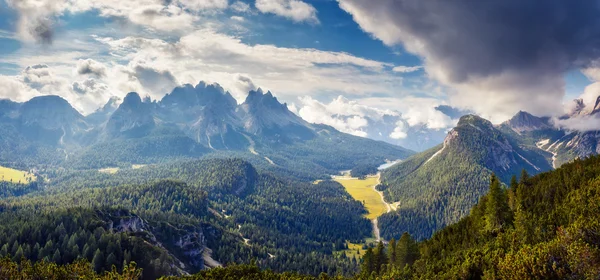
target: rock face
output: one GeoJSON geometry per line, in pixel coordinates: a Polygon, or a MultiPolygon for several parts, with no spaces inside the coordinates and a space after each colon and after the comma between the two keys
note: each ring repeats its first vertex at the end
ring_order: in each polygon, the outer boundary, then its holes
{"type": "Polygon", "coordinates": [[[534,131],[536,130],[551,129],[553,128],[549,122],[549,118],[542,118],[534,116],[526,112],[519,111],[515,116],[506,122],[508,126],[510,126],[514,131],[518,133],[534,131]]]}
{"type": "Polygon", "coordinates": [[[83,116],[76,110],[65,100],[58,96],[40,96],[35,97],[21,105],[19,109],[16,118],[20,130],[26,137],[35,141],[42,141],[46,144],[64,146],[74,142],[77,135],[89,128],[83,116]]]}
{"type": "Polygon", "coordinates": [[[152,104],[143,102],[138,94],[133,92],[127,94],[123,102],[111,116],[106,125],[106,131],[110,137],[138,138],[147,135],[155,127],[155,123],[152,113],[152,104]]]}
{"type": "Polygon", "coordinates": [[[159,230],[140,217],[126,210],[113,210],[109,212],[99,211],[101,216],[106,217],[108,230],[116,232],[122,232],[136,234],[136,236],[142,236],[150,244],[169,254],[176,261],[171,265],[177,268],[181,275],[200,270],[205,268],[204,263],[204,256],[207,243],[201,226],[196,226],[184,225],[180,226],[174,225],[168,225],[170,236],[161,235],[159,230]]]}
{"type": "Polygon", "coordinates": [[[555,168],[576,158],[583,158],[600,153],[600,110],[600,95],[593,106],[586,107],[581,99],[574,100],[574,105],[569,113],[553,121],[546,118],[542,118],[536,117],[524,112],[520,112],[509,121],[503,124],[505,130],[511,130],[518,134],[516,138],[520,141],[550,153],[553,155],[550,161],[555,168]],[[570,128],[564,123],[577,124],[585,123],[584,130],[579,131],[570,128]]]}
{"type": "Polygon", "coordinates": [[[311,129],[311,125],[298,116],[293,113],[287,108],[287,104],[282,104],[274,97],[270,91],[265,94],[260,88],[256,91],[251,91],[242,105],[238,109],[238,114],[243,121],[244,129],[249,133],[269,140],[273,142],[286,142],[296,140],[305,140],[315,138],[315,132],[311,129]]]}
{"type": "Polygon", "coordinates": [[[110,117],[118,108],[122,101],[120,97],[113,96],[109,100],[105,105],[97,110],[93,113],[85,117],[86,121],[91,124],[98,125],[103,123],[107,121],[110,117]]]}

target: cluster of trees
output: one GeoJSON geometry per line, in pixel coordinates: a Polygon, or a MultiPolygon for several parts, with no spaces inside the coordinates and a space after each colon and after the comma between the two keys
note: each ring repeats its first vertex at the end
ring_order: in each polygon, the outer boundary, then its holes
{"type": "Polygon", "coordinates": [[[15,196],[19,196],[24,195],[28,193],[38,191],[39,189],[39,182],[35,181],[24,184],[10,182],[4,181],[0,181],[0,198],[15,196]]]}
{"type": "Polygon", "coordinates": [[[387,245],[386,247],[381,240],[375,248],[368,248],[362,259],[361,272],[357,275],[361,279],[367,279],[372,278],[374,279],[379,276],[396,270],[403,271],[405,267],[412,265],[419,257],[420,251],[417,243],[406,231],[397,242],[393,237],[387,245]]]}
{"type": "Polygon", "coordinates": [[[518,180],[513,176],[509,188],[504,188],[496,176],[492,176],[488,192],[471,211],[468,216],[434,234],[432,238],[419,243],[419,257],[413,264],[402,269],[393,269],[382,274],[381,279],[587,279],[597,279],[600,275],[600,213],[596,210],[600,202],[600,157],[594,157],[584,160],[577,160],[554,171],[531,177],[524,171],[518,180]]]}
{"type": "Polygon", "coordinates": [[[181,273],[178,263],[183,261],[189,268],[198,270],[204,266],[177,246],[177,242],[184,236],[189,236],[190,242],[194,242],[195,249],[201,249],[204,245],[202,237],[190,238],[202,233],[201,223],[209,211],[206,192],[189,187],[184,183],[166,180],[148,184],[99,189],[84,189],[71,193],[8,199],[0,203],[0,244],[4,244],[0,249],[0,256],[11,256],[16,261],[24,258],[34,261],[50,261],[59,264],[67,264],[80,259],[86,259],[92,263],[94,269],[98,272],[110,270],[113,265],[120,272],[129,261],[135,261],[144,271],[144,279],[154,279],[160,276],[181,273]]]}
{"type": "Polygon", "coordinates": [[[18,261],[14,261],[9,257],[4,257],[0,259],[0,278],[5,279],[43,279],[60,280],[64,279],[71,280],[79,279],[116,280],[136,280],[141,278],[141,269],[137,268],[134,262],[124,266],[121,272],[118,272],[114,266],[111,270],[100,274],[94,270],[92,264],[84,260],[79,260],[69,264],[63,265],[59,265],[53,262],[44,261],[32,262],[26,259],[22,259],[18,261]]]}
{"type": "Polygon", "coordinates": [[[373,165],[361,164],[351,169],[350,174],[352,177],[363,178],[369,175],[373,175],[377,173],[378,171],[378,165],[373,165]]]}

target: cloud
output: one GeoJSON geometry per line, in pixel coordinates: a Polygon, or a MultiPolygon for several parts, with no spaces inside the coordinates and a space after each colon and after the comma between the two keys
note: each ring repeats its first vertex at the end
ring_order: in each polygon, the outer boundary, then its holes
{"type": "Polygon", "coordinates": [[[54,33],[53,29],[55,16],[63,11],[65,4],[63,1],[47,0],[5,0],[9,7],[14,9],[18,12],[17,33],[18,38],[26,42],[38,42],[44,44],[51,44],[54,37],[54,33]]]}
{"type": "Polygon", "coordinates": [[[415,106],[410,108],[405,112],[403,112],[403,116],[406,121],[410,126],[425,125],[430,129],[439,130],[448,128],[452,127],[456,124],[456,120],[451,118],[447,115],[433,107],[419,107],[415,106]]]}
{"type": "Polygon", "coordinates": [[[168,70],[155,68],[153,65],[143,64],[136,64],[132,66],[132,72],[135,76],[141,85],[152,98],[157,99],[162,98],[166,93],[170,92],[179,85],[178,81],[172,73],[168,70]]]}
{"type": "Polygon", "coordinates": [[[49,66],[44,64],[37,64],[30,66],[26,67],[21,73],[21,77],[23,82],[27,85],[33,89],[50,94],[57,94],[61,92],[67,84],[66,79],[56,76],[49,66]]]}
{"type": "Polygon", "coordinates": [[[324,124],[329,125],[340,131],[354,135],[363,137],[367,137],[368,135],[363,129],[368,125],[368,121],[365,117],[367,114],[372,115],[378,114],[375,109],[365,107],[361,108],[357,108],[361,105],[349,101],[340,95],[336,100],[334,100],[329,104],[325,104],[313,99],[310,97],[304,97],[298,98],[301,104],[299,109],[297,109],[298,115],[307,121],[313,123],[324,124]]]}
{"type": "Polygon", "coordinates": [[[76,14],[92,11],[97,11],[99,16],[109,18],[118,17],[134,24],[144,26],[154,30],[163,31],[183,31],[192,29],[195,23],[199,22],[203,14],[224,10],[228,7],[228,0],[131,0],[127,1],[115,0],[92,1],[86,0],[5,0],[9,6],[18,13],[17,34],[20,40],[26,42],[40,42],[46,44],[52,43],[55,33],[54,28],[62,15],[67,13],[76,14]]]}
{"type": "Polygon", "coordinates": [[[555,126],[571,131],[587,132],[590,131],[598,131],[600,128],[600,114],[596,114],[592,115],[586,115],[576,116],[566,119],[560,119],[554,118],[553,121],[555,126]]]}
{"type": "Polygon", "coordinates": [[[599,57],[598,41],[600,40],[599,18],[600,7],[596,1],[567,2],[558,0],[521,1],[517,0],[472,2],[468,1],[429,1],[411,0],[401,1],[389,0],[373,1],[351,0],[338,0],[340,7],[350,13],[363,30],[388,45],[403,45],[406,50],[423,58],[425,69],[430,76],[452,89],[450,93],[450,103],[473,109],[480,114],[500,118],[508,117],[518,110],[523,109],[539,115],[549,115],[561,113],[561,103],[564,92],[564,82],[563,75],[566,71],[584,67],[599,57]]]}
{"type": "Polygon", "coordinates": [[[94,75],[98,77],[105,77],[106,75],[106,66],[105,66],[101,63],[92,59],[87,59],[85,60],[81,59],[77,61],[77,66],[76,70],[78,74],[83,75],[94,75]]]}
{"type": "Polygon", "coordinates": [[[111,91],[109,86],[96,80],[92,78],[81,81],[77,81],[72,84],[72,91],[78,94],[74,98],[70,98],[70,101],[81,111],[85,113],[89,112],[93,112],[94,110],[98,109],[99,105],[104,103],[111,98],[111,91]]]}
{"type": "Polygon", "coordinates": [[[138,37],[128,37],[120,39],[99,38],[100,41],[108,45],[112,54],[120,59],[133,62],[142,61],[159,69],[168,69],[182,83],[196,83],[200,80],[219,83],[229,90],[238,100],[248,94],[238,84],[238,75],[251,77],[254,84],[260,84],[263,88],[268,89],[289,100],[295,100],[297,95],[331,94],[335,96],[342,92],[355,95],[363,95],[373,93],[401,95],[402,78],[389,71],[392,65],[382,62],[354,56],[347,53],[324,51],[307,48],[288,48],[259,44],[250,45],[243,42],[237,37],[216,32],[210,29],[202,29],[182,37],[177,41],[168,41],[138,37]]]}
{"type": "Polygon", "coordinates": [[[419,70],[423,68],[423,66],[397,66],[392,69],[394,72],[407,73],[414,72],[419,70]]]}
{"type": "Polygon", "coordinates": [[[41,94],[37,91],[28,86],[16,77],[2,76],[0,74],[0,99],[8,99],[19,102],[23,102],[41,94]]]}
{"type": "Polygon", "coordinates": [[[396,124],[396,126],[392,132],[393,133],[390,133],[389,137],[393,139],[404,139],[408,136],[407,132],[407,128],[404,122],[402,121],[398,121],[396,124]]]}
{"type": "Polygon", "coordinates": [[[268,13],[273,14],[284,17],[290,19],[295,22],[306,22],[315,24],[319,23],[317,16],[317,10],[311,5],[299,0],[256,0],[255,5],[258,10],[263,13],[268,13]]]}
{"type": "Polygon", "coordinates": [[[236,1],[230,5],[230,8],[235,11],[239,13],[246,13],[251,11],[250,5],[246,3],[240,1],[236,1]]]}
{"type": "Polygon", "coordinates": [[[226,9],[228,6],[228,0],[179,0],[179,4],[180,3],[185,7],[191,10],[196,11],[200,11],[216,9],[218,10],[222,9],[226,9]]]}

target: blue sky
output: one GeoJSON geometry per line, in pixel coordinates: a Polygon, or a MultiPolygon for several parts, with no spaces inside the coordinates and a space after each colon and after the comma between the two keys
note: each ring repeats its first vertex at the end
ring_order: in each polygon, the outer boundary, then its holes
{"type": "MultiPolygon", "coordinates": [[[[445,26],[453,27],[456,16],[445,15],[434,17],[448,22],[433,22],[425,34],[416,27],[424,24],[406,14],[391,0],[368,3],[358,0],[246,0],[172,0],[93,1],[83,0],[0,0],[0,97],[23,101],[37,95],[48,94],[61,95],[82,112],[89,113],[103,104],[112,96],[122,97],[131,90],[159,99],[177,85],[201,81],[218,82],[242,102],[248,91],[259,87],[270,90],[306,120],[328,123],[343,131],[359,134],[365,122],[349,123],[338,115],[378,118],[385,114],[399,114],[410,125],[426,125],[434,129],[447,129],[457,122],[433,108],[442,104],[467,109],[498,122],[522,109],[545,115],[562,115],[562,105],[583,94],[589,100],[594,93],[584,94],[586,87],[594,82],[594,69],[588,69],[585,76],[576,65],[568,65],[552,72],[539,71],[544,67],[527,67],[527,61],[520,64],[525,70],[501,61],[496,70],[493,63],[481,70],[459,51],[445,55],[435,40],[437,32],[453,33],[457,28],[446,30],[445,26]],[[46,28],[52,32],[35,32],[46,28]]],[[[438,8],[423,4],[416,12],[439,14],[457,7],[438,8]]],[[[481,61],[501,54],[473,48],[473,53],[482,52],[481,61]]],[[[486,38],[475,35],[461,39],[486,45],[486,38]]],[[[448,42],[449,51],[462,46],[448,42]]]]}

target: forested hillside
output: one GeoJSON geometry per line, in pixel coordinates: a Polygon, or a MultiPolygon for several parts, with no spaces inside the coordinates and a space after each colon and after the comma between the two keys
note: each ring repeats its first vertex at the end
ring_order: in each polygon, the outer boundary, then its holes
{"type": "Polygon", "coordinates": [[[488,177],[494,172],[502,183],[508,184],[512,175],[517,174],[523,169],[533,174],[552,169],[545,157],[545,151],[533,151],[521,145],[508,135],[495,128],[489,121],[474,115],[462,116],[456,127],[449,132],[443,144],[419,154],[389,168],[382,173],[382,185],[380,189],[384,191],[387,201],[400,203],[398,210],[383,215],[379,221],[382,227],[382,234],[386,239],[397,238],[406,231],[419,240],[430,237],[435,231],[456,222],[468,213],[470,208],[486,193],[488,177]]]}
{"type": "Polygon", "coordinates": [[[381,275],[381,279],[594,279],[600,278],[600,213],[597,208],[600,202],[600,157],[596,156],[585,160],[580,160],[564,165],[557,170],[531,177],[524,171],[519,178],[512,178],[509,189],[503,188],[497,177],[492,176],[488,192],[471,211],[468,216],[434,234],[432,238],[419,243],[411,253],[421,257],[411,259],[408,265],[387,265],[395,252],[388,247],[385,251],[388,255],[384,259],[382,268],[377,272],[378,263],[363,263],[362,275],[381,275]]]}
{"type": "Polygon", "coordinates": [[[207,253],[220,264],[247,263],[254,259],[261,267],[281,271],[293,270],[315,275],[325,272],[331,274],[351,275],[358,271],[358,260],[334,256],[333,251],[346,249],[346,241],[359,242],[370,235],[370,222],[361,216],[366,212],[361,203],[353,200],[337,182],[305,183],[281,178],[257,170],[245,161],[213,159],[142,167],[138,169],[120,170],[116,173],[57,171],[49,174],[51,183],[42,190],[36,190],[25,196],[9,197],[2,201],[0,216],[0,242],[6,245],[0,253],[18,260],[23,256],[33,261],[44,260],[64,264],[83,258],[91,262],[97,272],[109,270],[113,264],[118,270],[131,260],[144,270],[143,279],[152,279],[159,275],[177,275],[186,272],[195,272],[205,267],[207,253]]]}

